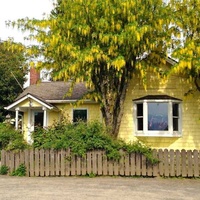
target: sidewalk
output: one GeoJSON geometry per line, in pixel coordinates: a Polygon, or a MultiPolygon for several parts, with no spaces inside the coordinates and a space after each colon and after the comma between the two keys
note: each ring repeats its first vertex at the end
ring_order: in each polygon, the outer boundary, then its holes
{"type": "Polygon", "coordinates": [[[174,179],[152,178],[134,178],[112,177],[97,177],[93,178],[83,177],[48,177],[44,178],[36,177],[22,177],[0,176],[0,200],[70,200],[160,200],[158,199],[167,200],[200,200],[200,179],[174,179]]]}

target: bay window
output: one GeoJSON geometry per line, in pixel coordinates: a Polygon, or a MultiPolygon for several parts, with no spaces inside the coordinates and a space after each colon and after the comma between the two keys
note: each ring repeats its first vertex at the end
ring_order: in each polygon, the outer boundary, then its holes
{"type": "Polygon", "coordinates": [[[161,136],[168,137],[181,136],[181,100],[176,98],[165,95],[150,95],[137,99],[134,100],[135,120],[135,135],[138,136],[161,136]]]}

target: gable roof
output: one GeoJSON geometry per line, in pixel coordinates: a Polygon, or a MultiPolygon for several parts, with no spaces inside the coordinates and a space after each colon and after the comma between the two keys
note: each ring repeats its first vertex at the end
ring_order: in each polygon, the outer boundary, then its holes
{"type": "Polygon", "coordinates": [[[7,110],[10,110],[14,108],[20,103],[26,100],[27,99],[32,99],[40,104],[45,107],[51,110],[52,109],[56,109],[56,107],[51,104],[40,98],[35,96],[28,93],[29,94],[27,94],[24,96],[20,98],[8,106],[4,108],[7,110]]]}
{"type": "Polygon", "coordinates": [[[84,83],[79,83],[75,84],[74,88],[71,95],[70,96],[66,95],[69,90],[71,86],[71,82],[63,82],[59,81],[57,82],[42,82],[37,84],[31,85],[27,88],[18,96],[16,100],[17,100],[29,94],[33,95],[46,101],[49,102],[53,103],[55,100],[55,102],[58,100],[78,100],[82,98],[84,94],[88,91],[84,83]]]}
{"type": "Polygon", "coordinates": [[[8,110],[13,110],[17,105],[27,99],[32,99],[48,109],[56,109],[56,108],[52,103],[73,102],[81,99],[85,93],[86,94],[89,90],[86,88],[84,83],[76,83],[74,87],[71,95],[66,95],[69,91],[71,86],[71,82],[64,82],[58,81],[60,82],[42,82],[38,84],[31,85],[24,90],[16,99],[12,104],[4,108],[8,110]]]}

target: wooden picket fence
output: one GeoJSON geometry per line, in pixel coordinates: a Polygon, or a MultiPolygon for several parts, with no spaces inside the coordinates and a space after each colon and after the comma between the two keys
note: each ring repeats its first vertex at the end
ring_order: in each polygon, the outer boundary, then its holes
{"type": "Polygon", "coordinates": [[[32,149],[18,152],[1,150],[1,166],[5,165],[9,167],[9,173],[18,168],[20,164],[25,164],[27,171],[27,176],[75,176],[93,175],[102,176],[133,176],[154,177],[158,176],[171,177],[200,177],[200,150],[180,150],[169,150],[165,149],[153,150],[154,157],[159,159],[160,163],[153,165],[148,162],[145,156],[137,153],[127,154],[121,151],[122,155],[121,159],[118,161],[109,160],[104,151],[98,150],[90,151],[83,157],[73,155],[69,150],[56,150],[32,149]]]}

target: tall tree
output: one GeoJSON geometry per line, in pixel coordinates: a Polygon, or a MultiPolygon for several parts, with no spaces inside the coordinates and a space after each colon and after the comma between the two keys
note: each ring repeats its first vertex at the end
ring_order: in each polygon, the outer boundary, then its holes
{"type": "Polygon", "coordinates": [[[148,67],[158,68],[158,64],[165,62],[167,48],[171,41],[171,29],[168,27],[172,20],[168,17],[171,14],[170,7],[161,0],[70,0],[59,0],[54,9],[50,17],[46,20],[24,19],[18,21],[17,26],[32,32],[31,38],[36,40],[40,43],[29,49],[30,56],[35,56],[42,55],[45,59],[36,63],[36,67],[53,69],[53,75],[55,79],[62,79],[66,81],[70,79],[75,82],[80,81],[85,81],[90,88],[94,89],[94,93],[90,93],[90,97],[95,97],[100,104],[102,113],[105,123],[110,129],[111,136],[117,137],[123,112],[123,107],[128,85],[134,74],[140,75],[144,79],[148,67]]]}
{"type": "Polygon", "coordinates": [[[200,93],[200,0],[173,0],[171,3],[172,9],[173,7],[175,17],[174,18],[173,25],[175,30],[174,33],[174,40],[176,49],[173,52],[172,56],[178,60],[177,64],[172,68],[173,72],[177,73],[181,73],[185,75],[189,81],[195,82],[196,88],[200,93]]]}
{"type": "Polygon", "coordinates": [[[4,110],[4,107],[12,103],[19,93],[22,92],[22,87],[25,80],[26,67],[25,66],[25,59],[22,46],[21,44],[15,44],[16,47],[17,45],[17,49],[12,49],[12,50],[8,48],[8,43],[7,41],[5,42],[0,42],[0,94],[0,122],[2,122],[5,118],[6,113],[7,115],[7,111],[4,110]]]}

